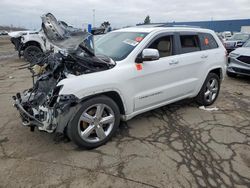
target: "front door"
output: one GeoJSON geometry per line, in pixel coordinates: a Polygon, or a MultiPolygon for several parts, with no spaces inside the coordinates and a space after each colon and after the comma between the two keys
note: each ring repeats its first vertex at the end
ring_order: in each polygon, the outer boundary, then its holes
{"type": "Polygon", "coordinates": [[[153,40],[146,48],[159,49],[160,59],[155,61],[144,61],[142,65],[142,69],[136,76],[132,81],[136,88],[134,88],[135,92],[134,101],[134,110],[136,111],[159,104],[177,97],[182,93],[181,89],[177,87],[180,75],[178,73],[178,55],[176,55],[175,36],[167,34],[153,40]]]}
{"type": "Polygon", "coordinates": [[[198,35],[166,35],[154,40],[147,48],[154,48],[159,50],[160,58],[159,60],[153,61],[143,62],[143,68],[139,75],[133,80],[136,86],[135,106],[134,107],[136,111],[157,105],[163,103],[171,102],[180,99],[190,96],[195,90],[197,86],[198,80],[197,73],[204,60],[202,58],[202,52],[200,47],[198,35]]]}

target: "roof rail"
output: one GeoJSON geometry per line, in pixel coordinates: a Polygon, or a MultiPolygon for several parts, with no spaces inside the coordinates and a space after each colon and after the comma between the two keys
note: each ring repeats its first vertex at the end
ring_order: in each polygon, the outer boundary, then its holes
{"type": "Polygon", "coordinates": [[[162,26],[159,27],[183,27],[196,28],[202,28],[200,26],[186,25],[176,25],[170,24],[166,24],[162,26]]]}
{"type": "Polygon", "coordinates": [[[139,24],[135,27],[182,27],[197,28],[203,28],[199,26],[187,25],[177,25],[169,23],[162,24],[158,23],[160,24],[155,23],[157,24],[139,24]]]}
{"type": "Polygon", "coordinates": [[[139,24],[135,26],[137,27],[144,27],[142,28],[149,27],[165,27],[166,24],[141,24],[139,25],[139,24]]]}

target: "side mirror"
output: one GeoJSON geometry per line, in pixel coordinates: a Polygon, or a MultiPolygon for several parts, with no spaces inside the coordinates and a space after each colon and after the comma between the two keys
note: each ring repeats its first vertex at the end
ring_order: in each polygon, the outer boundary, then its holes
{"type": "Polygon", "coordinates": [[[139,55],[136,59],[136,63],[142,63],[144,61],[152,61],[157,60],[160,58],[159,51],[157,49],[153,49],[147,48],[143,50],[140,56],[142,57],[139,57],[139,55]]]}

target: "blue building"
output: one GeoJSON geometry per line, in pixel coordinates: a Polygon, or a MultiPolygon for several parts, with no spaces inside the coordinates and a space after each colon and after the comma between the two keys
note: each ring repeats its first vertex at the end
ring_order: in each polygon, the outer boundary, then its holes
{"type": "MultiPolygon", "coordinates": [[[[175,22],[159,23],[155,23],[157,24],[169,26],[178,25],[183,25],[196,26],[213,30],[216,32],[230,31],[233,32],[240,32],[242,26],[250,26],[250,19],[240,19],[236,20],[221,20],[201,21],[183,22],[175,22]]],[[[139,23],[138,25],[140,25],[139,23]]]]}

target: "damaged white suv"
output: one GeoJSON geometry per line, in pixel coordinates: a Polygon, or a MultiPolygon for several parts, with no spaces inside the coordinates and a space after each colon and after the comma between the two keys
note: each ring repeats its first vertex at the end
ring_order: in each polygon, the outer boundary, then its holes
{"type": "MultiPolygon", "coordinates": [[[[205,106],[213,104],[218,96],[220,89],[220,85],[225,73],[227,57],[225,48],[213,31],[204,29],[183,27],[162,27],[142,28],[137,27],[119,30],[106,34],[95,43],[95,56],[102,55],[108,56],[115,61],[104,68],[98,68],[95,63],[95,71],[90,71],[94,68],[89,66],[88,71],[79,74],[78,70],[73,73],[67,74],[65,78],[60,80],[53,91],[47,98],[54,96],[48,103],[40,104],[37,110],[30,110],[29,107],[20,106],[20,94],[15,98],[17,107],[22,110],[26,117],[31,121],[37,125],[39,129],[49,132],[56,132],[65,133],[78,145],[82,147],[92,148],[97,147],[107,142],[115,133],[120,123],[120,120],[126,121],[141,113],[187,98],[195,98],[198,103],[205,106]]],[[[73,60],[78,58],[76,56],[72,56],[73,60]]],[[[84,63],[85,67],[91,65],[84,63]]]]}
{"type": "Polygon", "coordinates": [[[110,139],[118,127],[120,120],[128,120],[139,114],[183,99],[196,97],[198,103],[206,106],[214,103],[219,93],[221,81],[224,76],[226,65],[226,53],[223,45],[215,34],[211,31],[202,29],[180,28],[130,28],[109,33],[98,40],[95,49],[96,53],[103,54],[115,60],[117,64],[114,68],[96,73],[78,76],[63,80],[57,84],[63,86],[59,94],[62,95],[68,95],[72,94],[79,99],[84,99],[81,109],[75,114],[75,118],[72,124],[72,138],[79,146],[95,147],[104,143],[110,139]],[[81,131],[81,124],[87,127],[81,131]]]}

